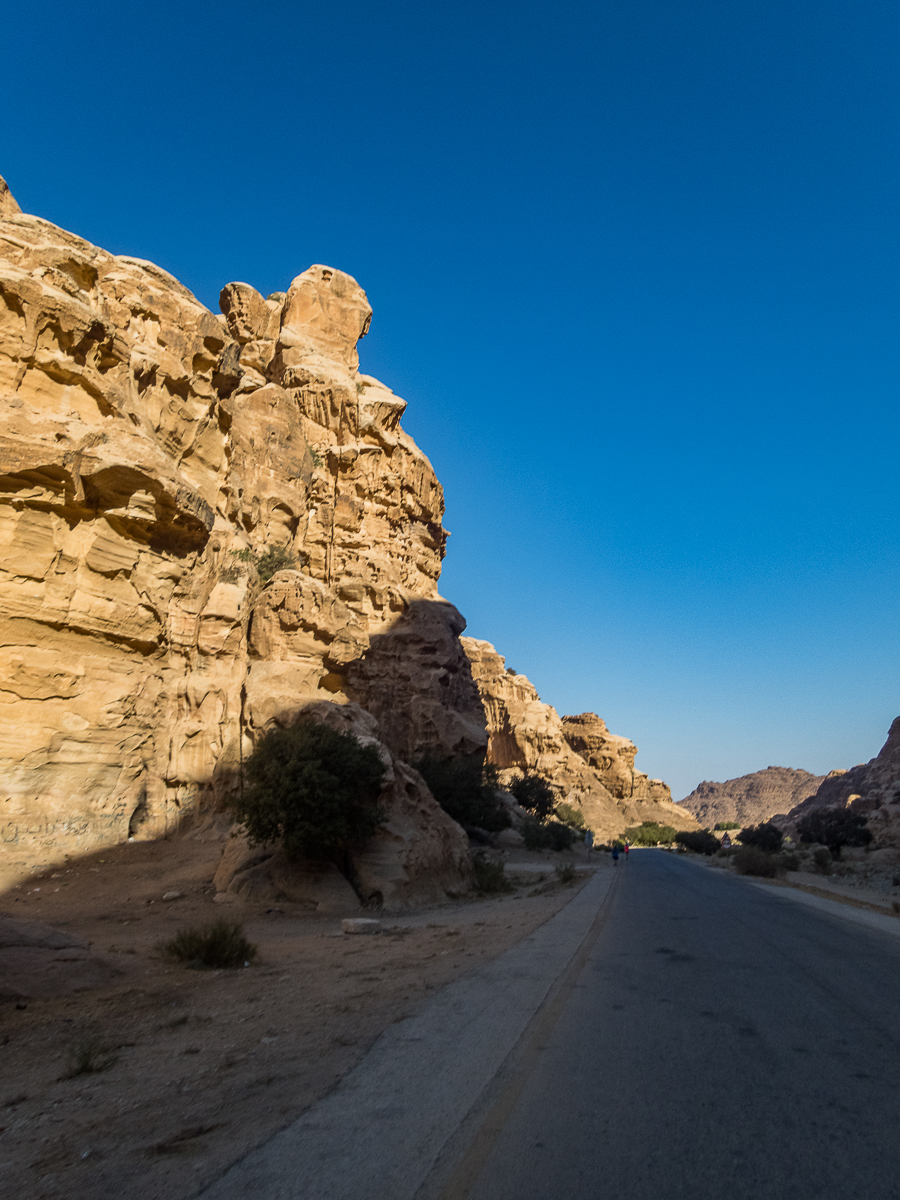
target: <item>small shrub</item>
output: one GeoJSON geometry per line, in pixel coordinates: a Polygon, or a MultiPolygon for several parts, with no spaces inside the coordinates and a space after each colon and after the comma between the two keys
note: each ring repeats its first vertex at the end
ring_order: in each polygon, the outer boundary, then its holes
{"type": "Polygon", "coordinates": [[[646,821],[639,826],[626,829],[623,836],[630,844],[645,846],[655,846],[660,843],[670,843],[674,841],[677,831],[673,827],[662,825],[656,822],[646,821]]]}
{"type": "Polygon", "coordinates": [[[483,894],[495,894],[508,892],[513,890],[510,882],[506,879],[504,864],[487,858],[483,853],[479,852],[473,856],[472,862],[474,871],[476,891],[483,894]]]}
{"type": "Polygon", "coordinates": [[[227,802],[237,821],[244,825],[251,844],[280,840],[289,859],[305,858],[332,861],[350,878],[350,853],[366,844],[386,818],[376,804],[386,769],[375,747],[362,745],[354,736],[308,721],[287,729],[276,729],[262,737],[244,767],[250,785],[227,802]]]}
{"type": "Polygon", "coordinates": [[[755,847],[763,851],[776,852],[782,847],[784,835],[781,830],[769,822],[765,822],[758,825],[745,827],[738,836],[738,840],[745,846],[755,847]]]}
{"type": "Polygon", "coordinates": [[[570,864],[564,864],[555,866],[555,872],[557,880],[560,884],[568,886],[575,882],[577,875],[575,868],[570,864]]]}
{"type": "MultiPolygon", "coordinates": [[[[261,584],[264,588],[278,571],[298,569],[299,563],[297,555],[284,546],[274,546],[268,548],[261,553],[257,553],[248,548],[231,551],[232,555],[242,562],[255,567],[261,584]]],[[[234,568],[226,568],[223,577],[227,574],[229,583],[233,581],[234,568]]]]}
{"type": "Polygon", "coordinates": [[[195,969],[230,969],[240,967],[256,958],[259,949],[245,938],[242,925],[221,919],[207,926],[198,928],[187,928],[178,932],[174,939],[164,945],[163,949],[169,956],[195,969]]]}
{"type": "Polygon", "coordinates": [[[582,831],[586,831],[587,826],[582,812],[574,806],[564,802],[562,802],[556,805],[554,814],[558,820],[572,828],[582,831]]]}
{"type": "Polygon", "coordinates": [[[738,822],[728,821],[725,821],[714,824],[714,831],[727,831],[741,828],[740,824],[738,822]]]}
{"type": "Polygon", "coordinates": [[[778,864],[773,855],[769,854],[755,846],[743,846],[733,854],[733,860],[736,871],[740,874],[774,878],[778,871],[778,864]]]}
{"type": "Polygon", "coordinates": [[[824,846],[819,846],[814,851],[812,857],[815,868],[822,874],[832,874],[832,856],[829,850],[824,846]]]}
{"type": "Polygon", "coordinates": [[[546,820],[553,811],[556,800],[555,793],[546,780],[536,774],[526,773],[520,778],[513,782],[509,789],[520,806],[540,820],[546,820]]]}
{"type": "Polygon", "coordinates": [[[780,854],[778,862],[781,869],[785,871],[795,871],[799,869],[801,864],[799,856],[791,851],[780,854]]]}
{"type": "Polygon", "coordinates": [[[444,759],[429,755],[420,759],[413,764],[423,777],[434,798],[453,820],[463,826],[476,827],[492,833],[510,826],[509,813],[497,796],[498,783],[497,768],[485,762],[483,755],[475,754],[444,759]]]}
{"type": "Polygon", "coordinates": [[[798,823],[798,832],[802,843],[819,843],[827,847],[835,861],[840,858],[841,848],[845,845],[853,847],[867,845],[874,838],[867,826],[867,818],[863,815],[846,808],[824,808],[809,814],[798,823]]]}
{"type": "Polygon", "coordinates": [[[561,851],[569,848],[576,839],[577,835],[570,827],[557,821],[542,823],[530,817],[523,823],[522,832],[526,849],[531,850],[550,849],[556,851],[561,851]]]}
{"type": "Polygon", "coordinates": [[[69,1050],[69,1059],[67,1069],[60,1077],[61,1080],[73,1079],[86,1074],[98,1073],[106,1070],[113,1066],[119,1057],[114,1053],[97,1038],[91,1038],[74,1044],[69,1050]]]}
{"type": "Polygon", "coordinates": [[[705,830],[697,831],[681,831],[676,834],[675,841],[688,849],[698,853],[710,856],[718,852],[721,847],[718,839],[711,833],[705,830]]]}

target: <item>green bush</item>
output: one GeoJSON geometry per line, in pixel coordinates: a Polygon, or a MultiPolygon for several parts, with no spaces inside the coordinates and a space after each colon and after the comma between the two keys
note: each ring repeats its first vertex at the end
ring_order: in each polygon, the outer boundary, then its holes
{"type": "Polygon", "coordinates": [[[551,821],[544,823],[538,821],[533,818],[527,818],[523,824],[522,832],[525,842],[526,849],[531,850],[550,849],[556,851],[567,850],[577,838],[577,834],[568,826],[557,821],[551,821]]]}
{"type": "Polygon", "coordinates": [[[743,846],[734,852],[732,858],[736,871],[740,874],[774,878],[778,872],[778,861],[773,855],[762,850],[755,846],[743,846]]]}
{"type": "Polygon", "coordinates": [[[739,823],[731,821],[725,821],[714,824],[714,831],[726,831],[740,828],[741,827],[739,823]]]}
{"type": "MultiPolygon", "coordinates": [[[[231,551],[232,555],[242,562],[252,565],[256,570],[261,584],[264,588],[278,571],[298,569],[299,564],[297,556],[286,547],[278,546],[272,546],[260,553],[247,548],[231,551]]],[[[233,575],[227,570],[229,580],[233,580],[233,575]]]]}
{"type": "Polygon", "coordinates": [[[575,869],[570,863],[555,866],[555,872],[557,880],[560,884],[567,886],[575,882],[577,877],[577,873],[575,869]]]}
{"type": "Polygon", "coordinates": [[[509,789],[520,806],[540,820],[546,820],[553,811],[555,803],[555,793],[545,779],[538,775],[526,772],[522,777],[513,782],[509,789]]]}
{"type": "Polygon", "coordinates": [[[500,862],[496,862],[486,857],[482,851],[473,856],[472,862],[474,873],[476,890],[483,894],[495,894],[508,892],[513,890],[510,882],[506,879],[504,864],[500,862]]]}
{"type": "Polygon", "coordinates": [[[498,786],[497,769],[484,761],[484,755],[475,754],[442,759],[429,755],[420,759],[413,764],[422,776],[435,799],[451,818],[464,827],[476,827],[493,833],[510,825],[509,813],[497,796],[498,786]]]}
{"type": "Polygon", "coordinates": [[[802,818],[797,827],[801,843],[819,843],[828,848],[834,860],[839,860],[842,846],[847,845],[852,847],[865,845],[872,841],[873,835],[867,827],[867,818],[863,815],[846,808],[825,808],[813,812],[802,818]]]}
{"type": "Polygon", "coordinates": [[[825,874],[832,874],[832,856],[830,851],[824,846],[819,846],[814,851],[812,856],[814,865],[819,872],[825,874]]]}
{"type": "Polygon", "coordinates": [[[795,871],[799,869],[801,864],[799,856],[795,853],[791,852],[784,852],[779,855],[779,867],[785,871],[795,871]]]}
{"type": "Polygon", "coordinates": [[[698,853],[710,856],[718,852],[721,848],[719,840],[712,834],[704,829],[699,831],[680,831],[676,834],[675,841],[688,849],[698,853]]]}
{"type": "Polygon", "coordinates": [[[184,929],[178,932],[174,939],[164,945],[163,950],[171,957],[197,969],[230,969],[240,967],[252,961],[259,950],[245,938],[242,925],[221,919],[205,927],[184,929]]]}
{"type": "Polygon", "coordinates": [[[779,851],[783,843],[783,832],[768,821],[759,825],[745,827],[736,838],[745,846],[752,846],[764,851],[773,852],[779,851]]]}
{"type": "Polygon", "coordinates": [[[352,735],[310,721],[285,729],[275,729],[262,738],[245,764],[245,775],[250,784],[227,802],[237,821],[243,824],[251,844],[280,840],[288,858],[330,860],[349,875],[349,854],[369,841],[385,818],[376,804],[386,769],[375,747],[361,745],[352,735]]]}
{"type": "Polygon", "coordinates": [[[623,836],[630,844],[645,846],[654,846],[660,843],[670,843],[675,840],[677,831],[672,827],[649,821],[645,821],[640,826],[626,829],[623,836]]]}
{"type": "Polygon", "coordinates": [[[575,829],[586,832],[587,826],[582,812],[574,806],[564,802],[560,802],[556,806],[554,815],[563,823],[575,829]]]}

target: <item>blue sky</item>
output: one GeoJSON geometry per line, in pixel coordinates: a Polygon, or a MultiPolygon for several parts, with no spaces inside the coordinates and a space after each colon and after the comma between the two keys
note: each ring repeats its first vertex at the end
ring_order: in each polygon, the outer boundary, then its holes
{"type": "Polygon", "coordinates": [[[465,613],[471,635],[490,639],[560,712],[596,711],[640,746],[639,765],[683,796],[702,779],[723,779],[777,763],[822,772],[875,755],[900,707],[898,680],[898,280],[900,276],[900,8],[883,0],[636,0],[478,5],[240,3],[51,4],[37,18],[22,7],[5,13],[4,107],[0,168],[22,206],[107,248],[159,262],[215,309],[222,284],[240,278],[270,293],[315,261],[343,268],[362,282],[376,311],[361,363],[410,402],[405,425],[430,456],[445,487],[450,545],[441,591],[465,613]]]}

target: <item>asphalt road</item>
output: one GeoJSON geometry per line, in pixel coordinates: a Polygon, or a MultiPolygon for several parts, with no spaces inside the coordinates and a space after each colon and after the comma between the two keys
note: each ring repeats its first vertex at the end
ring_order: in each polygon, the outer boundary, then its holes
{"type": "Polygon", "coordinates": [[[556,997],[534,1021],[482,1104],[419,1193],[423,1200],[681,1200],[900,1200],[900,940],[823,914],[660,851],[639,851],[623,862],[600,921],[556,997]]]}

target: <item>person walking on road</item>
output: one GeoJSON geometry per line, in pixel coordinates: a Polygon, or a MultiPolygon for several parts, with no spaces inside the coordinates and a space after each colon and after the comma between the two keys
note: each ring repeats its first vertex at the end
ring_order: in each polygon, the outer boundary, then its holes
{"type": "Polygon", "coordinates": [[[584,840],[587,850],[587,856],[589,860],[593,844],[594,839],[592,830],[588,829],[585,833],[584,840]]]}
{"type": "Polygon", "coordinates": [[[614,843],[612,847],[612,857],[614,866],[618,866],[619,852],[619,847],[618,843],[614,843]]]}
{"type": "Polygon", "coordinates": [[[627,863],[630,850],[629,842],[628,844],[627,840],[624,844],[624,848],[625,860],[627,863]]]}

